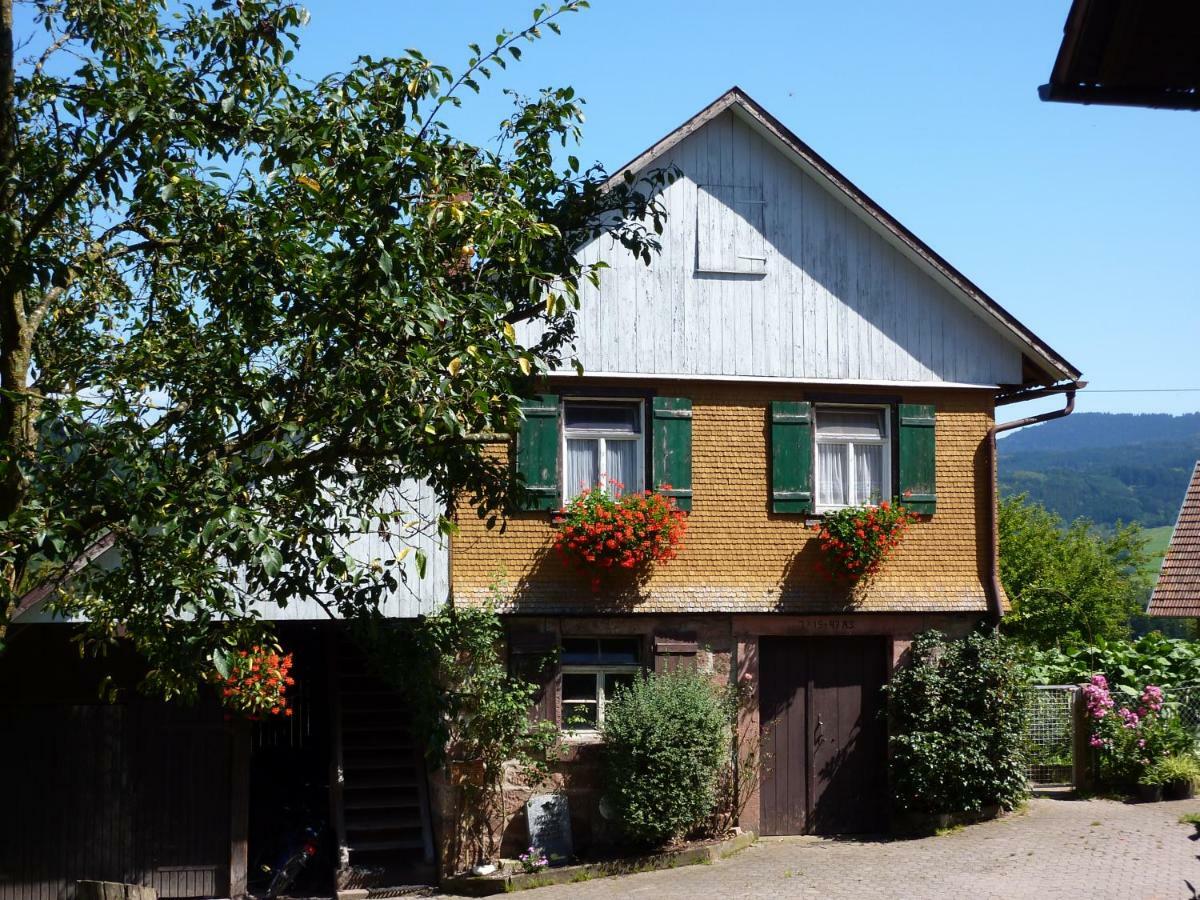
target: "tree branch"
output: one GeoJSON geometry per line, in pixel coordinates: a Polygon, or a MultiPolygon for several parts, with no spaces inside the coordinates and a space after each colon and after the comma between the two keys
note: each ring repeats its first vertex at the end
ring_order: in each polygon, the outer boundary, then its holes
{"type": "MultiPolygon", "coordinates": [[[[136,120],[126,123],[113,134],[96,155],[77,171],[55,194],[32,220],[28,228],[21,237],[21,245],[28,246],[40,235],[65,205],[71,197],[75,195],[87,180],[93,176],[109,159],[112,155],[136,130],[136,120]]],[[[11,272],[6,272],[5,277],[11,276],[11,272]]]]}

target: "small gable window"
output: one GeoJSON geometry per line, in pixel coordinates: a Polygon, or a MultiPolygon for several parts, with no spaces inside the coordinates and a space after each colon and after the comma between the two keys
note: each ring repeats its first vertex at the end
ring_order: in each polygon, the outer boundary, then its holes
{"type": "Polygon", "coordinates": [[[644,455],[643,445],[642,406],[641,402],[608,402],[588,400],[566,400],[563,411],[564,469],[564,498],[569,501],[585,489],[606,488],[615,496],[627,491],[642,491],[644,455]]]}
{"type": "Polygon", "coordinates": [[[707,273],[746,274],[762,274],[766,272],[766,242],[764,236],[764,213],[765,205],[762,188],[724,185],[699,185],[697,196],[697,271],[707,273]]]}
{"type": "Polygon", "coordinates": [[[889,428],[889,410],[884,407],[833,406],[815,406],[815,478],[817,511],[830,510],[851,506],[875,504],[891,496],[891,462],[889,428]]]}

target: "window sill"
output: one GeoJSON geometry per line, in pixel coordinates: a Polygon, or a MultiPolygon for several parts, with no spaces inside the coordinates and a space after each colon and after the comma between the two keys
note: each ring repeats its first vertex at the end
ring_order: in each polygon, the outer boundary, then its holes
{"type": "Polygon", "coordinates": [[[572,746],[577,746],[600,745],[604,743],[602,733],[598,731],[584,731],[580,730],[574,731],[563,729],[561,733],[563,743],[572,746]]]}

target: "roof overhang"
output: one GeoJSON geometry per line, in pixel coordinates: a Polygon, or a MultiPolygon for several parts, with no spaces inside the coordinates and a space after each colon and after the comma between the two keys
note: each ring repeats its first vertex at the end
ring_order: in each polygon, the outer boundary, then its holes
{"type": "Polygon", "coordinates": [[[1021,348],[1026,366],[1026,383],[1043,384],[1078,380],[1082,373],[1009,313],[998,303],[898,221],[741,89],[735,86],[680,126],[616,171],[605,185],[614,185],[630,174],[641,173],[678,144],[727,110],[739,116],[818,183],[848,206],[857,216],[930,276],[949,290],[992,327],[1021,348]]]}
{"type": "Polygon", "coordinates": [[[1190,0],[1074,0],[1064,27],[1064,35],[1048,84],[1039,87],[1040,98],[1046,101],[1191,110],[1200,110],[1200,4],[1190,0]]]}

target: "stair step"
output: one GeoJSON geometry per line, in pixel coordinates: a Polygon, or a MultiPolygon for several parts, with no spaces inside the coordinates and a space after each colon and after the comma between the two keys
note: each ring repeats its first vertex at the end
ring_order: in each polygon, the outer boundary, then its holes
{"type": "Polygon", "coordinates": [[[397,810],[416,809],[420,808],[419,800],[414,796],[409,800],[403,800],[373,797],[354,799],[347,798],[344,803],[346,811],[357,810],[397,810]]]}
{"type": "Polygon", "coordinates": [[[417,782],[415,777],[403,777],[385,774],[372,773],[357,777],[351,781],[348,777],[343,785],[343,790],[375,790],[385,788],[417,788],[417,782]]]}
{"type": "Polygon", "coordinates": [[[421,836],[421,822],[411,818],[405,821],[371,822],[347,822],[346,829],[349,841],[352,846],[361,840],[380,839],[407,839],[421,836]]]}
{"type": "Polygon", "coordinates": [[[424,842],[420,839],[406,839],[404,840],[390,840],[355,842],[348,842],[347,847],[352,854],[356,852],[366,852],[386,850],[411,849],[424,849],[424,842]]]}

